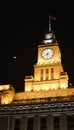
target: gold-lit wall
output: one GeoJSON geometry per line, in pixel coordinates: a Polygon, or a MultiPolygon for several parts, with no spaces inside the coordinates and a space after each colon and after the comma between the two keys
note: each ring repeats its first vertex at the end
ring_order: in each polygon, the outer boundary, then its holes
{"type": "Polygon", "coordinates": [[[52,64],[48,64],[40,65],[36,64],[34,67],[34,80],[36,81],[40,81],[41,79],[41,77],[40,72],[42,68],[44,72],[43,76],[43,80],[46,80],[46,69],[50,70],[49,71],[49,75],[48,79],[51,80],[51,69],[54,68],[54,79],[59,79],[60,77],[60,72],[63,72],[63,69],[60,63],[56,63],[52,64]]]}
{"type": "Polygon", "coordinates": [[[61,53],[59,47],[57,43],[51,43],[53,44],[39,45],[38,48],[38,58],[37,62],[34,66],[34,77],[25,78],[24,92],[25,91],[44,91],[44,90],[46,91],[52,89],[50,90],[56,89],[67,88],[68,86],[68,74],[65,72],[64,71],[61,61],[61,53]],[[54,50],[54,56],[52,58],[48,59],[49,60],[43,58],[41,54],[44,49],[47,49],[45,48],[49,48],[54,50]],[[53,76],[51,70],[53,69],[53,76]],[[46,70],[48,70],[48,74],[47,75],[46,70]],[[42,73],[41,75],[41,71],[42,69],[42,73]]]}
{"type": "Polygon", "coordinates": [[[0,103],[3,104],[8,104],[12,103],[12,102],[14,99],[15,91],[14,87],[8,84],[9,85],[0,85],[0,103]]]}
{"type": "Polygon", "coordinates": [[[65,89],[57,89],[57,92],[56,90],[42,91],[28,92],[16,93],[14,99],[14,100],[18,101],[22,101],[30,99],[34,99],[45,98],[50,98],[63,97],[67,97],[65,98],[72,96],[74,96],[74,88],[67,88],[65,89]]]}

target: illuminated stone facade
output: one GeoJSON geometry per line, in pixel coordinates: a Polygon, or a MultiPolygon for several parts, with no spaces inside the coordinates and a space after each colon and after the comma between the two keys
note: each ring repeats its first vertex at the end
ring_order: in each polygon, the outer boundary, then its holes
{"type": "Polygon", "coordinates": [[[58,44],[56,40],[53,32],[49,32],[45,34],[45,38],[39,46],[38,44],[38,57],[37,62],[34,66],[34,76],[26,76],[24,80],[25,81],[24,86],[24,91],[15,93],[15,90],[13,86],[9,85],[1,85],[0,88],[0,130],[64,130],[74,130],[74,89],[71,85],[71,87],[68,86],[68,76],[67,72],[64,71],[61,60],[61,52],[58,44]]]}
{"type": "Polygon", "coordinates": [[[67,88],[68,86],[68,76],[66,72],[64,72],[61,62],[61,55],[60,50],[58,44],[59,43],[51,43],[49,44],[45,44],[47,45],[43,44],[38,46],[38,61],[36,65],[34,65],[34,78],[31,76],[26,76],[25,83],[25,91],[41,91],[39,90],[46,91],[52,89],[52,90],[54,89],[67,88]],[[54,50],[54,56],[51,58],[47,60],[48,59],[43,59],[41,55],[41,54],[44,49],[48,49],[46,48],[50,48],[54,50]]]}
{"type": "Polygon", "coordinates": [[[15,94],[15,90],[13,86],[8,84],[9,85],[0,85],[0,104],[11,104],[13,102],[15,94]]]}
{"type": "MultiPolygon", "coordinates": [[[[38,57],[37,62],[34,66],[34,77],[32,76],[26,76],[25,79],[24,91],[26,92],[27,98],[28,99],[33,98],[31,97],[35,98],[39,98],[38,94],[36,93],[40,93],[41,98],[43,98],[44,95],[44,98],[49,97],[56,97],[63,96],[63,93],[65,97],[65,94],[66,90],[65,90],[64,94],[62,91],[64,91],[63,89],[67,89],[68,87],[68,75],[66,71],[65,73],[61,62],[61,54],[60,49],[53,33],[47,33],[47,36],[45,33],[45,40],[43,40],[43,41],[38,47],[38,57]],[[53,50],[53,54],[54,53],[52,57],[47,59],[47,57],[43,58],[42,56],[42,52],[46,49],[50,49],[53,50]],[[52,38],[54,42],[49,43],[50,37],[46,37],[49,36],[53,36],[52,38]],[[48,43],[45,43],[45,41],[48,41],[48,43]],[[58,94],[56,94],[57,92],[58,90],[58,94]],[[30,98],[29,96],[30,94],[30,98]],[[36,96],[33,96],[34,95],[36,96]]],[[[51,52],[43,52],[48,54],[45,54],[43,54],[47,56],[49,54],[47,53],[50,53],[49,56],[51,55],[51,52]]],[[[21,93],[20,96],[21,97],[22,97],[21,93]]],[[[70,89],[69,91],[71,91],[70,89]]]]}
{"type": "Polygon", "coordinates": [[[2,86],[1,84],[0,89],[2,92],[0,97],[1,101],[1,104],[20,103],[25,102],[36,102],[43,101],[56,100],[60,98],[61,99],[66,99],[71,97],[72,98],[74,94],[74,88],[69,88],[68,85],[68,76],[67,72],[64,71],[61,60],[61,52],[58,44],[55,38],[55,36],[53,32],[49,32],[45,34],[45,38],[44,39],[40,45],[38,45],[38,55],[37,62],[34,66],[34,77],[32,76],[26,76],[24,80],[25,82],[24,87],[24,91],[22,92],[15,93],[14,89],[11,89],[10,85],[6,85],[2,86]],[[11,95],[11,99],[10,97],[11,95]]]}

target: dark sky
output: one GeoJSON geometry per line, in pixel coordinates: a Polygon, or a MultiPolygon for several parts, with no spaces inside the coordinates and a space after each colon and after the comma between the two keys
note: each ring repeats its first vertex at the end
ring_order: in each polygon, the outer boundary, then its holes
{"type": "Polygon", "coordinates": [[[40,43],[43,37],[43,35],[48,29],[48,25],[49,13],[54,16],[56,17],[56,21],[52,21],[52,29],[54,32],[56,36],[56,38],[59,44],[62,55],[62,63],[64,67],[64,70],[68,72],[69,78],[69,83],[71,83],[74,85],[74,37],[74,12],[73,1],[66,1],[61,0],[56,2],[55,0],[46,0],[45,2],[41,1],[27,1],[27,3],[20,2],[14,3],[16,2],[6,3],[8,2],[4,3],[1,4],[0,15],[0,84],[6,84],[8,83],[13,84],[17,91],[23,89],[24,79],[25,75],[33,75],[33,65],[36,63],[37,59],[37,47],[40,43]],[[16,59],[12,58],[16,55],[16,59]]]}

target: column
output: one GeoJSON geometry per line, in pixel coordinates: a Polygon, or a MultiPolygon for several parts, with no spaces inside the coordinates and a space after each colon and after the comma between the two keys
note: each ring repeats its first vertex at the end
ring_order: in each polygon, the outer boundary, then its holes
{"type": "Polygon", "coordinates": [[[40,130],[40,120],[39,115],[35,115],[34,117],[34,121],[33,130],[40,130]]]}
{"type": "Polygon", "coordinates": [[[1,116],[0,114],[0,130],[9,130],[7,129],[8,125],[8,117],[6,116],[1,116]]]}
{"type": "Polygon", "coordinates": [[[48,116],[47,114],[47,130],[53,130],[53,117],[50,113],[48,116]]]}
{"type": "Polygon", "coordinates": [[[67,117],[65,113],[62,113],[60,117],[60,130],[67,130],[67,117]]]}
{"type": "Polygon", "coordinates": [[[14,120],[13,116],[9,117],[8,118],[8,126],[7,130],[13,130],[14,128],[14,120]]]}
{"type": "Polygon", "coordinates": [[[27,120],[26,116],[23,116],[21,119],[21,123],[20,130],[27,130],[27,120]]]}

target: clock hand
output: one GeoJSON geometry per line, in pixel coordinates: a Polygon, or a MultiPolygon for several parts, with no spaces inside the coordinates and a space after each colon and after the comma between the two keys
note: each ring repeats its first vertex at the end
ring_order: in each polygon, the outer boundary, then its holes
{"type": "Polygon", "coordinates": [[[49,52],[47,52],[46,54],[48,57],[49,53],[49,52]]]}

